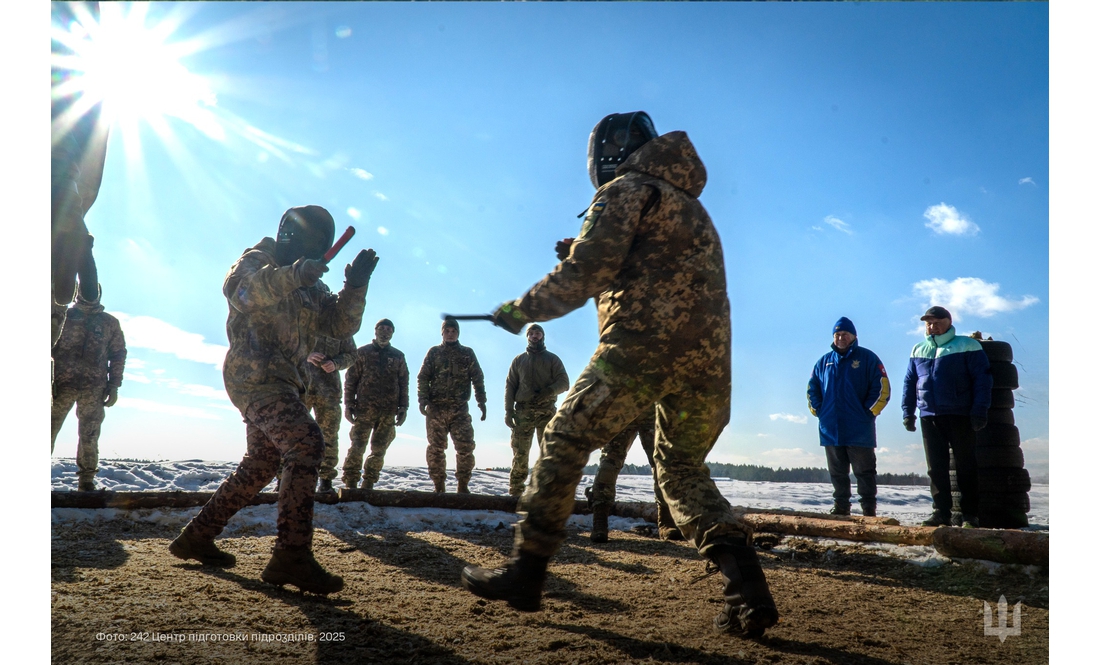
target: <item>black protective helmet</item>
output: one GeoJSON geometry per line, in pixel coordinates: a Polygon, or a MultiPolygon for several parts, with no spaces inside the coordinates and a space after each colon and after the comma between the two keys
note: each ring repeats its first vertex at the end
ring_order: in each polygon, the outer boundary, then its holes
{"type": "Polygon", "coordinates": [[[314,205],[307,205],[289,208],[281,218],[276,239],[276,259],[280,266],[290,265],[300,258],[321,259],[325,253],[333,244],[335,232],[335,225],[333,217],[325,208],[314,205]]]}
{"type": "Polygon", "coordinates": [[[588,171],[593,185],[598,188],[615,178],[615,169],[632,153],[648,141],[658,136],[651,119],[643,110],[630,113],[612,114],[605,117],[597,124],[590,135],[588,149],[588,171]]]}

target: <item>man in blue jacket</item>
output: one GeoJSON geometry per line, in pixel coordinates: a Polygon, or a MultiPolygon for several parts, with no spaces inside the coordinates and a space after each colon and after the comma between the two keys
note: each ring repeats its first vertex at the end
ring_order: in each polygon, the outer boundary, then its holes
{"type": "Polygon", "coordinates": [[[949,473],[950,454],[954,453],[958,489],[961,495],[960,503],[962,526],[966,528],[978,527],[978,480],[974,433],[986,426],[993,382],[988,359],[979,342],[971,338],[957,336],[950,313],[944,307],[932,306],[920,319],[925,322],[927,338],[913,347],[903,387],[903,422],[907,431],[915,431],[916,413],[919,408],[921,429],[928,467],[934,512],[923,524],[928,527],[951,524],[951,491],[949,473]]]}
{"type": "Polygon", "coordinates": [[[849,468],[855,473],[862,511],[865,516],[875,516],[877,487],[875,418],[882,412],[890,398],[890,384],[883,365],[875,353],[859,346],[854,323],[843,316],[834,324],[832,350],[821,358],[814,367],[807,390],[810,412],[819,419],[820,444],[825,448],[829,472],[834,489],[834,505],[830,514],[850,515],[851,486],[849,468]]]}

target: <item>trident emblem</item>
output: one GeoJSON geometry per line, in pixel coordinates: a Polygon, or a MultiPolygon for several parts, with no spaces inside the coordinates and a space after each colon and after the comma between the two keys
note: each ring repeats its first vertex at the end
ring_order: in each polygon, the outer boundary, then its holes
{"type": "Polygon", "coordinates": [[[1013,624],[1011,629],[1008,625],[1008,603],[1002,594],[997,605],[998,611],[998,627],[993,627],[992,609],[988,602],[983,601],[984,609],[984,635],[989,636],[998,636],[1002,644],[1008,636],[1019,636],[1021,632],[1021,602],[1016,603],[1013,610],[1013,624]]]}

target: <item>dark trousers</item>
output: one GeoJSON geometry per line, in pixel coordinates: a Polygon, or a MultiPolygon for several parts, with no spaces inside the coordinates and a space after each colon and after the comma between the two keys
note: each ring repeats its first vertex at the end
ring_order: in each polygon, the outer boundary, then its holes
{"type": "Polygon", "coordinates": [[[874,448],[858,446],[824,446],[831,480],[834,488],[834,504],[849,505],[851,496],[851,487],[849,475],[849,467],[855,475],[861,505],[865,507],[876,503],[877,483],[876,455],[874,448]]]}
{"type": "Polygon", "coordinates": [[[949,471],[951,453],[954,453],[956,476],[960,499],[960,510],[964,516],[975,516],[978,510],[978,482],[977,463],[975,454],[976,438],[968,415],[940,415],[920,418],[921,430],[931,484],[931,494],[934,510],[943,515],[950,515],[952,506],[951,487],[949,471]]]}

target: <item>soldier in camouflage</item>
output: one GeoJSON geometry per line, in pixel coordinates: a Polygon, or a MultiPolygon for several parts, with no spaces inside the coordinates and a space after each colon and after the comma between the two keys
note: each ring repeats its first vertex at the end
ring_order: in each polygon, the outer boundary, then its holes
{"type": "Polygon", "coordinates": [[[63,330],[52,351],[54,362],[53,383],[51,452],[67,415],[75,403],[77,408],[78,430],[77,461],[78,491],[91,491],[95,489],[94,477],[98,470],[98,441],[106,407],[113,406],[117,401],[127,354],[124,336],[118,319],[105,312],[100,302],[98,285],[85,287],[83,282],[75,302],[68,310],[63,330]],[[94,299],[85,299],[85,291],[95,290],[94,299]]]}
{"type": "Polygon", "coordinates": [[[473,452],[475,447],[473,426],[468,407],[472,384],[482,422],[486,417],[486,398],[483,373],[473,350],[458,343],[459,327],[457,320],[448,317],[442,324],[443,343],[429,349],[418,375],[418,401],[421,413],[425,415],[428,445],[426,454],[429,474],[435,486],[435,492],[445,492],[447,436],[451,436],[456,452],[456,477],[459,493],[469,493],[468,485],[475,463],[473,452]]]}
{"type": "Polygon", "coordinates": [[[308,387],[300,369],[322,336],[345,340],[359,330],[369,278],[378,260],[372,249],[362,250],[345,269],[345,287],[335,295],[316,286],[328,265],[321,259],[334,240],[334,222],[330,214],[318,205],[289,208],[280,222],[277,239],[265,238],[244,253],[228,272],[222,289],[230,307],[227,325],[229,348],[223,365],[223,383],[232,402],[241,412],[246,423],[247,453],[239,465],[169,547],[171,553],[181,559],[195,559],[207,565],[233,566],[236,558],[213,544],[232,516],[254,499],[257,493],[271,481],[282,462],[274,552],[260,579],[275,585],[291,584],[303,591],[325,594],[343,589],[343,579],[324,570],[312,555],[314,492],[325,444],[322,433],[301,399],[308,387]]]}
{"type": "Polygon", "coordinates": [[[652,413],[644,412],[603,447],[597,472],[591,487],[586,490],[593,516],[593,526],[589,538],[596,543],[603,543],[608,541],[608,517],[615,500],[617,480],[636,435],[640,441],[654,475],[654,494],[658,509],[658,534],[662,540],[683,540],[682,536],[673,519],[656,478],[656,464],[654,460],[655,420],[652,413]]]}
{"type": "Polygon", "coordinates": [[[725,604],[714,622],[717,629],[756,637],[778,621],[778,613],[754,549],[748,542],[752,529],[736,516],[713,482],[704,461],[730,417],[731,361],[731,325],[721,241],[699,198],[706,181],[705,169],[686,133],[678,130],[658,137],[646,113],[608,115],[594,129],[589,140],[589,173],[597,189],[578,237],[558,244],[565,258],[521,298],[504,304],[494,314],[494,322],[517,334],[528,321],[554,320],[596,298],[600,340],[591,360],[546,428],[542,455],[535,464],[529,488],[521,498],[512,559],[503,567],[493,570],[470,566],[461,573],[464,587],[483,598],[504,600],[520,611],[538,611],[548,561],[566,538],[565,524],[573,510],[576,489],[590,452],[603,446],[656,403],[657,430],[654,457],[658,483],[678,528],[723,575],[725,604]]]}
{"type": "MultiPolygon", "coordinates": [[[[332,481],[336,478],[339,459],[339,431],[341,416],[342,387],[339,372],[348,368],[355,359],[356,348],[353,337],[337,339],[321,336],[318,340],[317,345],[307,358],[305,367],[308,381],[308,388],[303,400],[308,411],[312,411],[314,417],[324,436],[325,449],[319,472],[319,482],[318,491],[332,491],[332,481]]],[[[328,290],[322,281],[318,281],[318,287],[328,290]]]]}
{"type": "Polygon", "coordinates": [[[569,389],[569,380],[563,364],[558,356],[546,350],[543,328],[536,323],[528,327],[526,335],[528,343],[527,350],[513,359],[505,382],[505,424],[512,429],[511,442],[513,461],[510,476],[510,495],[518,497],[523,493],[527,476],[532,435],[536,436],[541,450],[545,427],[556,412],[556,396],[569,389]]]}
{"type": "Polygon", "coordinates": [[[352,423],[351,442],[343,467],[343,483],[354,490],[359,482],[362,468],[363,489],[370,490],[378,480],[386,451],[396,436],[395,429],[406,421],[408,406],[409,374],[404,354],[390,344],[395,329],[391,320],[383,318],[376,324],[374,341],[358,349],[345,378],[345,417],[352,423]],[[369,440],[370,453],[364,463],[363,456],[369,440]]]}

